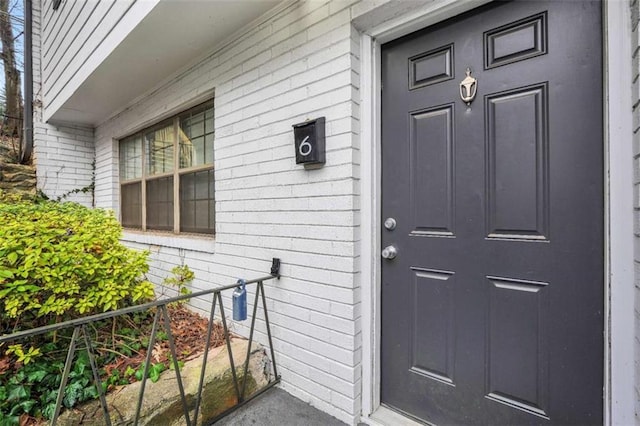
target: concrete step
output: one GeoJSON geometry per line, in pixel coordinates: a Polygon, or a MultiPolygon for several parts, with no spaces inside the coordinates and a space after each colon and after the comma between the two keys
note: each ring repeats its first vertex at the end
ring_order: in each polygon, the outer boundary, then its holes
{"type": "Polygon", "coordinates": [[[343,422],[319,410],[278,388],[272,388],[214,424],[218,426],[237,426],[241,425],[272,426],[344,426],[343,422]]]}

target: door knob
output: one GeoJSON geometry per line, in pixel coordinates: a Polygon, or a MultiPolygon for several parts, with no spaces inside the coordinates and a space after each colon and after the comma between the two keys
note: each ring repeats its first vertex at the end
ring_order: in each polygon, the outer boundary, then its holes
{"type": "Polygon", "coordinates": [[[397,255],[397,248],[393,245],[389,245],[382,250],[381,255],[384,259],[388,259],[389,260],[394,259],[397,255]]]}

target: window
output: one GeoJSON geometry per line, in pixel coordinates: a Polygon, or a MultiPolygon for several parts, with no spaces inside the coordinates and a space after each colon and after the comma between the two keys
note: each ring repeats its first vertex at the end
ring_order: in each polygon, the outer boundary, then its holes
{"type": "Polygon", "coordinates": [[[212,100],[121,140],[119,144],[121,211],[121,220],[124,227],[151,230],[214,234],[214,174],[213,165],[214,121],[214,108],[212,100]]]}

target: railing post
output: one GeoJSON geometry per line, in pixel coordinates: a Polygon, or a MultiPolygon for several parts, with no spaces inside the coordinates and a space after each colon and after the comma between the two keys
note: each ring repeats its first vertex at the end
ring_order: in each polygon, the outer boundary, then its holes
{"type": "Polygon", "coordinates": [[[191,426],[190,416],[183,385],[180,373],[179,363],[178,363],[175,345],[173,336],[170,325],[170,320],[165,304],[160,307],[162,311],[164,319],[165,327],[168,336],[171,354],[173,359],[174,369],[175,372],[184,413],[185,417],[186,425],[191,426]]]}
{"type": "Polygon", "coordinates": [[[261,291],[262,298],[263,304],[263,308],[265,317],[266,329],[267,331],[270,350],[274,371],[274,376],[278,379],[279,377],[277,373],[277,368],[274,351],[272,337],[270,329],[270,325],[268,317],[268,313],[265,294],[264,292],[263,281],[258,282],[258,287],[261,291]]]}
{"type": "Polygon", "coordinates": [[[100,403],[102,407],[106,425],[111,426],[111,421],[105,397],[99,376],[99,373],[96,365],[94,352],[93,350],[93,346],[89,337],[85,323],[81,326],[84,337],[86,347],[94,380],[95,385],[100,399],[100,403]]]}
{"type": "Polygon", "coordinates": [[[251,352],[252,341],[254,332],[257,308],[260,292],[260,285],[258,284],[256,288],[256,294],[254,302],[252,318],[251,323],[250,332],[248,344],[247,353],[244,366],[244,378],[242,386],[241,395],[244,400],[246,385],[248,377],[247,375],[251,352]]]}
{"type": "Polygon", "coordinates": [[[207,331],[206,344],[205,349],[199,381],[198,392],[196,400],[194,418],[194,425],[198,426],[197,425],[197,419],[199,412],[201,400],[202,391],[208,356],[210,343],[214,320],[215,309],[217,298],[214,292],[212,299],[212,304],[210,312],[209,321],[207,331]]]}
{"type": "Polygon", "coordinates": [[[231,367],[232,375],[238,403],[242,402],[237,377],[230,341],[228,328],[227,325],[221,293],[217,292],[220,307],[221,317],[223,325],[225,339],[231,367]]]}
{"type": "Polygon", "coordinates": [[[64,393],[65,389],[68,379],[75,352],[75,346],[79,331],[79,327],[75,327],[72,336],[67,355],[59,389],[56,401],[56,405],[55,407],[54,414],[51,421],[51,425],[54,426],[56,425],[62,403],[64,397],[64,393]]]}
{"type": "Polygon", "coordinates": [[[147,350],[146,358],[141,385],[139,397],[134,420],[134,425],[137,425],[139,420],[141,408],[143,400],[147,377],[149,370],[151,359],[152,351],[155,344],[156,335],[160,316],[160,311],[158,308],[155,315],[150,338],[147,350]]]}

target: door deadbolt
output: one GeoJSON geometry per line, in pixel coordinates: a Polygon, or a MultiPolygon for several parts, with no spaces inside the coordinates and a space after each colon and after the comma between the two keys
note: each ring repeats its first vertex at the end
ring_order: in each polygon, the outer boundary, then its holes
{"type": "Polygon", "coordinates": [[[392,260],[393,259],[397,256],[397,248],[393,245],[389,245],[382,250],[381,255],[384,259],[392,260]]]}
{"type": "Polygon", "coordinates": [[[397,224],[396,220],[392,217],[388,217],[384,222],[384,227],[388,230],[393,230],[396,228],[397,224]]]}

